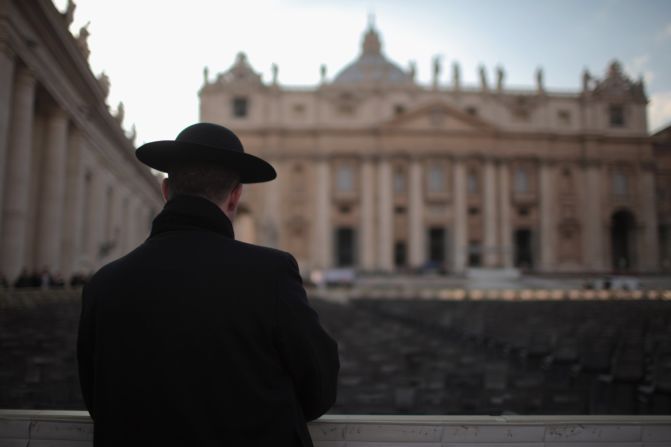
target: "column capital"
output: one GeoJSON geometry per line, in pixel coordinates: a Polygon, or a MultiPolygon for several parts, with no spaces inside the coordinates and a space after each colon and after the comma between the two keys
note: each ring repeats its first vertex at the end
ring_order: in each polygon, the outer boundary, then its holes
{"type": "Polygon", "coordinates": [[[640,169],[647,173],[651,173],[655,172],[657,166],[654,160],[644,160],[640,162],[640,169]]]}
{"type": "Polygon", "coordinates": [[[67,119],[69,115],[66,110],[62,108],[59,104],[53,103],[47,107],[47,112],[50,118],[53,119],[60,120],[67,119]]]}
{"type": "Polygon", "coordinates": [[[11,47],[8,28],[8,23],[6,19],[2,19],[4,20],[0,20],[0,52],[13,59],[15,57],[15,53],[12,47],[11,47]]]}
{"type": "Polygon", "coordinates": [[[30,87],[34,86],[36,82],[36,78],[33,71],[27,67],[23,66],[16,71],[15,77],[15,81],[17,86],[21,86],[30,87]]]}
{"type": "Polygon", "coordinates": [[[544,158],[540,159],[540,164],[541,166],[550,167],[555,167],[559,165],[560,161],[556,159],[553,159],[544,158]]]}
{"type": "Polygon", "coordinates": [[[579,163],[581,167],[586,169],[591,168],[599,168],[603,166],[603,162],[601,160],[595,159],[581,159],[579,163]]]}

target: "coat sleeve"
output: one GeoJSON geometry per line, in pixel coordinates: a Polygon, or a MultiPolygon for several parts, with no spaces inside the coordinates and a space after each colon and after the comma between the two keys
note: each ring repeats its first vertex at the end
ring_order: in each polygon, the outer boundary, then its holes
{"type": "Polygon", "coordinates": [[[77,344],[77,355],[80,386],[86,407],[93,419],[95,419],[93,408],[94,372],[95,321],[93,297],[87,293],[87,289],[85,286],[82,293],[82,310],[79,325],[77,344]]]}
{"type": "Polygon", "coordinates": [[[287,254],[285,266],[278,279],[277,312],[279,333],[278,346],[285,367],[290,375],[306,421],[314,420],[326,412],[335,403],[339,363],[337,343],[322,328],[317,313],[309,306],[296,261],[291,255],[287,254]]]}

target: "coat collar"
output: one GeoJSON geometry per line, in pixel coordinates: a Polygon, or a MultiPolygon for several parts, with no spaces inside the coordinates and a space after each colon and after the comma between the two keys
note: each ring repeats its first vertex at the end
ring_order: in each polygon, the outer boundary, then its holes
{"type": "Polygon", "coordinates": [[[220,208],[212,202],[202,197],[191,195],[177,195],[166,203],[163,209],[153,221],[150,238],[162,233],[170,231],[191,230],[206,230],[215,232],[229,238],[234,239],[234,233],[232,223],[220,208]]]}

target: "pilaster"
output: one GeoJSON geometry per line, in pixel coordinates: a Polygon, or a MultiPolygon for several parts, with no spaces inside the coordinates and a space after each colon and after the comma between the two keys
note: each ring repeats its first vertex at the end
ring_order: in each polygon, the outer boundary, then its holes
{"type": "Polygon", "coordinates": [[[393,222],[392,179],[391,164],[389,160],[385,159],[380,159],[378,165],[378,250],[378,268],[383,271],[392,271],[394,266],[393,257],[393,222]]]}
{"type": "Polygon", "coordinates": [[[497,266],[499,249],[499,242],[497,236],[497,220],[496,193],[496,167],[493,160],[487,159],[484,166],[484,261],[485,267],[493,267],[497,266]]]}
{"type": "Polygon", "coordinates": [[[549,163],[543,162],[540,166],[540,238],[541,240],[540,253],[541,260],[540,267],[542,271],[550,271],[555,268],[556,260],[557,228],[558,223],[555,184],[556,186],[556,170],[555,166],[549,163]]]}
{"type": "Polygon", "coordinates": [[[373,270],[375,267],[375,245],[374,241],[375,237],[374,220],[374,196],[375,180],[373,158],[367,157],[362,160],[361,175],[361,183],[362,187],[361,202],[361,227],[360,240],[361,254],[360,258],[361,262],[361,267],[365,270],[373,270]]]}
{"type": "Polygon", "coordinates": [[[324,156],[317,161],[316,176],[317,185],[316,190],[316,202],[315,207],[316,211],[315,222],[315,227],[313,248],[314,252],[313,258],[317,264],[316,267],[322,269],[331,267],[332,263],[332,245],[333,243],[331,223],[331,193],[330,189],[331,181],[329,160],[324,156]]]}
{"type": "Polygon", "coordinates": [[[658,222],[656,208],[656,197],[655,178],[654,173],[651,167],[645,167],[640,171],[639,182],[639,192],[640,214],[643,226],[640,247],[639,266],[642,271],[647,272],[656,272],[659,268],[658,222]]]}
{"type": "Polygon", "coordinates": [[[420,159],[415,158],[411,160],[410,171],[409,196],[409,254],[410,266],[414,268],[421,267],[426,258],[425,252],[424,201],[422,183],[422,167],[420,159]]]}
{"type": "Polygon", "coordinates": [[[453,269],[455,273],[463,273],[466,268],[466,256],[468,247],[467,238],[467,215],[466,192],[466,181],[464,161],[460,158],[456,158],[454,162],[454,202],[452,215],[454,230],[453,242],[452,246],[453,252],[453,269]]]}
{"type": "Polygon", "coordinates": [[[583,223],[585,230],[585,238],[583,246],[584,253],[583,259],[585,260],[586,268],[593,271],[601,271],[605,269],[604,256],[604,230],[602,218],[603,214],[602,185],[602,166],[595,162],[584,163],[585,193],[583,216],[583,223]]]}
{"type": "Polygon", "coordinates": [[[514,268],[513,256],[512,235],[511,206],[510,203],[510,169],[508,163],[504,161],[498,166],[499,176],[499,200],[500,210],[499,214],[500,220],[500,243],[501,263],[504,268],[514,268]]]}

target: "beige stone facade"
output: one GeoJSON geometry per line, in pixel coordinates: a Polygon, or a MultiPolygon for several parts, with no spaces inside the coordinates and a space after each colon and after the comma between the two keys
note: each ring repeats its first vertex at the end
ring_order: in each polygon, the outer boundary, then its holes
{"type": "Polygon", "coordinates": [[[88,66],[87,30],[83,28],[76,37],[70,34],[71,12],[61,15],[49,0],[0,0],[0,271],[11,282],[24,267],[30,271],[46,269],[65,278],[75,272],[88,273],[107,261],[127,252],[147,236],[151,219],[162,204],[157,178],[134,158],[134,142],[122,131],[123,110],[112,116],[106,104],[108,81],[104,75],[97,80],[88,66]]]}
{"type": "Polygon", "coordinates": [[[240,238],[292,251],[306,270],[350,265],[364,271],[389,271],[438,265],[455,274],[472,267],[501,268],[515,267],[540,272],[602,272],[616,270],[651,272],[660,270],[658,214],[655,199],[655,160],[646,120],[647,101],[642,81],[631,81],[615,61],[599,79],[585,72],[580,92],[555,92],[545,89],[542,70],[537,73],[535,87],[516,91],[506,87],[502,69],[492,83],[481,69],[479,86],[463,86],[458,65],[454,65],[450,84],[439,83],[440,65],[434,65],[434,82],[428,87],[415,82],[413,68],[405,71],[386,58],[376,29],[366,31],[359,57],[330,80],[323,76],[321,84],[313,88],[287,88],[278,83],[276,70],[272,81],[265,84],[242,53],[229,70],[210,80],[207,75],[200,93],[200,120],[224,124],[239,133],[248,151],[265,157],[278,169],[278,181],[246,187],[241,217],[236,225],[240,238]]]}

